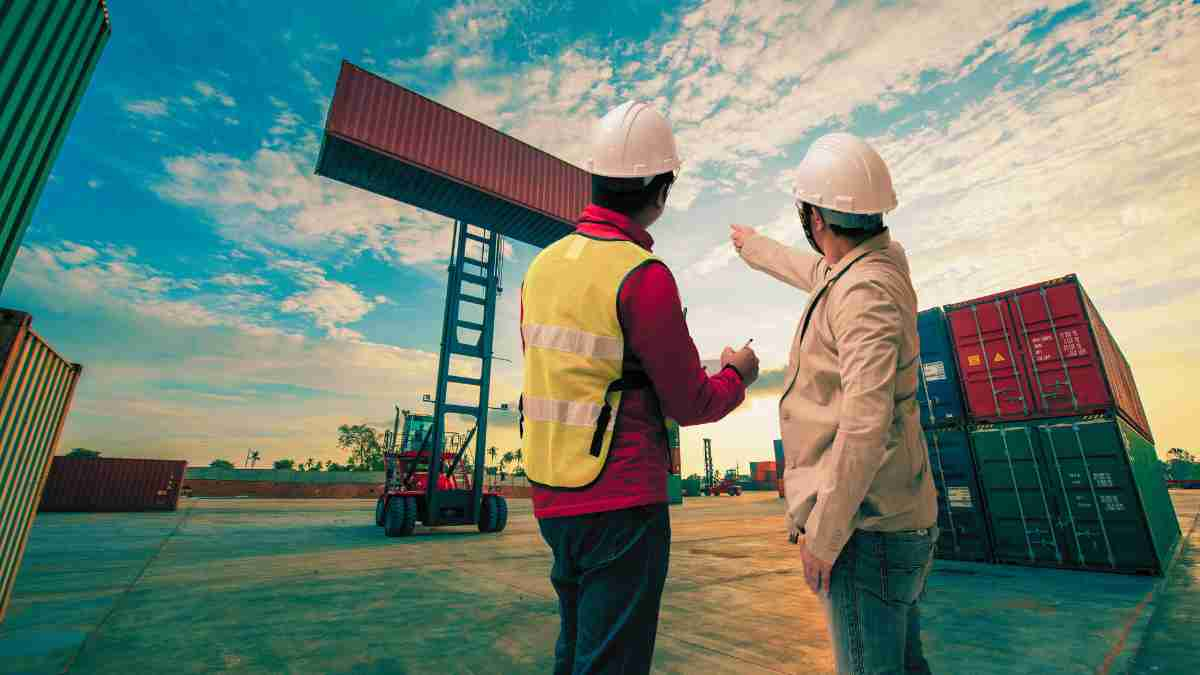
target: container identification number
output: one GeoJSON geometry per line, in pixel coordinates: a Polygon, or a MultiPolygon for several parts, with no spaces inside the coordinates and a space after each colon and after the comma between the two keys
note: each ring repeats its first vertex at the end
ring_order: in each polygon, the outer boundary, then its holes
{"type": "Polygon", "coordinates": [[[1048,333],[1031,337],[1030,342],[1032,343],[1035,359],[1040,362],[1054,360],[1060,357],[1065,358],[1074,358],[1086,356],[1088,352],[1079,333],[1078,329],[1067,329],[1058,332],[1059,340],[1059,350],[1055,351],[1052,347],[1054,343],[1054,334],[1048,333]]]}

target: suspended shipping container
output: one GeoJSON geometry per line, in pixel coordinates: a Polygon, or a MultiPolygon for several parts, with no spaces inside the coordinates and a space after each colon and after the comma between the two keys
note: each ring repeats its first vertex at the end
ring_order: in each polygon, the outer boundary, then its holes
{"type": "Polygon", "coordinates": [[[573,231],[575,220],[590,200],[591,178],[585,171],[447,107],[349,63],[343,62],[326,122],[325,135],[316,166],[316,173],[457,220],[490,229],[535,246],[546,246],[573,231]]]}
{"type": "Polygon", "coordinates": [[[54,457],[39,509],[43,512],[109,512],[176,511],[186,469],[186,461],[110,458],[54,457]]]}
{"type": "Polygon", "coordinates": [[[991,560],[991,547],[985,506],[980,489],[970,447],[970,437],[963,427],[941,427],[925,431],[934,483],[938,494],[938,523],[940,535],[935,554],[937,558],[987,562],[991,560]]]}
{"type": "Polygon", "coordinates": [[[0,353],[3,357],[3,369],[0,373],[0,621],[2,621],[45,482],[47,473],[67,415],[82,368],[63,359],[31,329],[31,317],[25,313],[0,309],[0,353]]]}
{"type": "Polygon", "coordinates": [[[1075,275],[1068,276],[946,307],[970,417],[977,421],[1008,421],[1099,413],[1113,408],[1146,438],[1152,440],[1149,424],[1129,364],[1075,275]]]}
{"type": "Polygon", "coordinates": [[[91,0],[17,0],[0,4],[0,44],[3,48],[0,70],[0,144],[0,289],[4,285],[30,220],[110,32],[107,8],[103,1],[91,0]]]}
{"type": "Polygon", "coordinates": [[[918,326],[922,367],[919,373],[919,383],[917,395],[921,413],[921,425],[926,428],[960,425],[966,422],[960,382],[945,312],[940,308],[934,308],[918,313],[918,326]]]}
{"type": "Polygon", "coordinates": [[[1098,415],[978,426],[970,433],[989,515],[997,561],[1024,564],[1047,565],[1133,573],[1162,574],[1181,536],[1175,511],[1167,493],[1154,447],[1120,416],[1098,415]]]}

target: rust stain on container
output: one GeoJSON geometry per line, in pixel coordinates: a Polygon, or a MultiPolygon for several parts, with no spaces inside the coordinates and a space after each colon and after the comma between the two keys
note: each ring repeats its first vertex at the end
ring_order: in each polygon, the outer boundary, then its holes
{"type": "Polygon", "coordinates": [[[66,419],[82,367],[66,361],[31,329],[31,317],[26,313],[0,309],[0,354],[4,354],[3,369],[0,378],[0,621],[2,621],[45,482],[50,463],[66,419]]]}
{"type": "Polygon", "coordinates": [[[499,231],[503,235],[542,247],[573,231],[575,220],[590,200],[590,175],[581,169],[454,110],[344,61],[326,122],[325,137],[316,169],[316,173],[458,220],[499,231]]]}
{"type": "Polygon", "coordinates": [[[177,507],[187,461],[143,459],[54,457],[39,509],[44,512],[64,511],[73,512],[124,512],[160,510],[173,512],[177,507]]]}

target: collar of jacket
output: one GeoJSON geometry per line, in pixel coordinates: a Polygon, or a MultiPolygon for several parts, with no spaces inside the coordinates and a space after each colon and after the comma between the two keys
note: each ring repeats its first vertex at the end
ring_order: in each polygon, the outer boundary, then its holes
{"type": "Polygon", "coordinates": [[[576,228],[582,234],[589,234],[599,236],[605,236],[607,230],[609,234],[619,234],[621,238],[632,241],[648,251],[652,251],[654,240],[647,230],[635,223],[624,214],[594,204],[590,204],[583,210],[576,228]]]}
{"type": "Polygon", "coordinates": [[[841,258],[836,265],[828,268],[826,278],[835,278],[864,253],[871,251],[878,251],[887,249],[892,244],[889,230],[885,230],[877,235],[861,243],[841,258]]]}

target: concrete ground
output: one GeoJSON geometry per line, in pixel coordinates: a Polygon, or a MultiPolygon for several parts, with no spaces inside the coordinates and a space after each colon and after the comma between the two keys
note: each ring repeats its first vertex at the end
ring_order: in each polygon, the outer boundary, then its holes
{"type": "MultiPolygon", "coordinates": [[[[191,500],[183,500],[180,512],[161,514],[42,514],[36,521],[7,619],[0,629],[0,672],[7,673],[456,673],[549,672],[557,625],[555,596],[546,578],[550,560],[526,500],[512,500],[509,528],[498,536],[461,528],[422,530],[409,539],[388,539],[373,524],[373,502],[364,500],[191,500]]],[[[1200,490],[1172,493],[1191,542],[1167,579],[938,561],[924,609],[926,651],[937,673],[1195,673],[1193,639],[1200,627],[1200,533],[1192,529],[1200,504],[1200,490]]],[[[674,541],[656,654],[657,673],[830,673],[833,663],[820,604],[803,585],[795,548],[785,542],[781,503],[773,494],[751,493],[741,497],[694,498],[672,509],[674,541]]]]}

